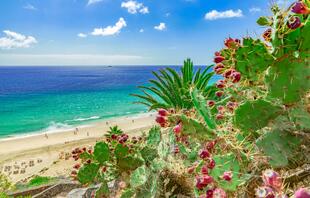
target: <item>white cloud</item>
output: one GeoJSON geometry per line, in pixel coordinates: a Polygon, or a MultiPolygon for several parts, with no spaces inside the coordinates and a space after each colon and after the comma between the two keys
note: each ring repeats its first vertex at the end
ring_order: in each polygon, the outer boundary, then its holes
{"type": "Polygon", "coordinates": [[[26,36],[12,31],[6,30],[3,31],[6,36],[0,38],[0,48],[4,49],[23,48],[27,48],[31,46],[33,44],[37,43],[37,41],[34,37],[30,36],[26,36]]]}
{"type": "Polygon", "coordinates": [[[144,29],[140,29],[139,32],[142,33],[144,32],[144,29]]]}
{"type": "Polygon", "coordinates": [[[162,22],[157,26],[154,26],[154,29],[161,31],[165,30],[166,28],[166,24],[162,22]]]}
{"type": "Polygon", "coordinates": [[[252,13],[261,12],[261,8],[255,7],[253,7],[248,10],[252,13]]]}
{"type": "Polygon", "coordinates": [[[243,16],[242,12],[243,11],[239,9],[235,11],[233,10],[228,10],[220,12],[216,10],[213,10],[205,14],[205,19],[208,20],[213,20],[227,18],[241,17],[243,16]]]}
{"type": "Polygon", "coordinates": [[[25,8],[23,9],[32,10],[37,10],[37,8],[30,4],[28,4],[22,8],[25,8]]]}
{"type": "Polygon", "coordinates": [[[172,14],[168,12],[168,13],[165,14],[165,17],[168,17],[172,14]]]}
{"type": "Polygon", "coordinates": [[[148,7],[144,6],[143,3],[139,3],[139,2],[132,0],[130,0],[126,2],[122,2],[121,5],[122,8],[126,8],[129,13],[131,14],[135,14],[139,12],[143,14],[145,14],[149,13],[149,11],[148,7]]]}
{"type": "Polygon", "coordinates": [[[87,6],[88,5],[90,5],[101,2],[102,1],[104,0],[88,0],[87,6]]]}
{"type": "Polygon", "coordinates": [[[83,38],[87,37],[87,35],[83,33],[79,33],[77,36],[81,38],[83,38]]]}
{"type": "Polygon", "coordinates": [[[95,28],[91,34],[95,36],[111,36],[117,34],[119,34],[122,28],[126,27],[127,25],[125,19],[121,17],[117,23],[113,26],[108,26],[104,28],[95,28]]]}

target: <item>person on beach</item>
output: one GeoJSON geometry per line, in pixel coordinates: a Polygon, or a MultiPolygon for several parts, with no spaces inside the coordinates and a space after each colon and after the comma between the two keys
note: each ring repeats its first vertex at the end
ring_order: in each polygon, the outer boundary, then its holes
{"type": "Polygon", "coordinates": [[[45,138],[48,139],[48,135],[46,134],[45,133],[45,138]]]}

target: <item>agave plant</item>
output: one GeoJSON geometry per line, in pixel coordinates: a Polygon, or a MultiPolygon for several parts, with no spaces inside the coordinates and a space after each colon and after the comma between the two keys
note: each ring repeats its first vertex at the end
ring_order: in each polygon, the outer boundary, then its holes
{"type": "Polygon", "coordinates": [[[113,135],[119,135],[123,133],[123,131],[116,125],[108,128],[110,129],[108,130],[106,135],[104,136],[108,137],[111,137],[113,135]]]}
{"type": "Polygon", "coordinates": [[[213,65],[203,68],[205,69],[199,68],[195,73],[193,63],[190,59],[185,60],[180,73],[175,70],[171,68],[167,68],[163,69],[158,72],[153,72],[153,75],[157,78],[155,79],[149,80],[151,86],[138,86],[144,94],[131,94],[141,99],[138,103],[148,106],[150,110],[161,108],[187,109],[191,109],[193,107],[193,103],[190,94],[190,89],[194,87],[202,92],[202,94],[206,97],[216,90],[215,89],[214,86],[210,86],[209,83],[210,78],[213,76],[213,72],[208,72],[213,65]]]}

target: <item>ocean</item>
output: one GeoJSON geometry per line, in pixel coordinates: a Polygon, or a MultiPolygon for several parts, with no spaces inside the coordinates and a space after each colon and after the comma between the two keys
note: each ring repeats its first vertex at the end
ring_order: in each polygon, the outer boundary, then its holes
{"type": "Polygon", "coordinates": [[[0,137],[16,136],[22,134],[27,134],[35,132],[46,132],[73,128],[74,126],[87,124],[99,120],[147,112],[147,108],[139,104],[133,104],[138,99],[129,94],[139,92],[137,85],[147,84],[149,79],[154,78],[151,71],[156,71],[164,67],[146,66],[118,66],[108,67],[104,66],[62,67],[58,66],[50,67],[11,67],[0,67],[0,137]]]}

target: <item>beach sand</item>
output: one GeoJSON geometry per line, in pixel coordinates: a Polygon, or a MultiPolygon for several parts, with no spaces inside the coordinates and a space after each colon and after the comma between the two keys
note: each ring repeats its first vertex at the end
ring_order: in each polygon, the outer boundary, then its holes
{"type": "Polygon", "coordinates": [[[118,125],[123,130],[130,135],[135,135],[148,130],[151,126],[155,124],[155,113],[147,113],[131,116],[121,117],[112,119],[99,121],[86,126],[78,127],[76,129],[50,133],[43,133],[4,139],[0,139],[0,171],[9,177],[14,183],[20,181],[25,181],[35,175],[56,177],[63,176],[69,176],[75,162],[70,156],[72,149],[78,147],[89,147],[94,145],[96,141],[101,139],[110,126],[118,125]]]}

